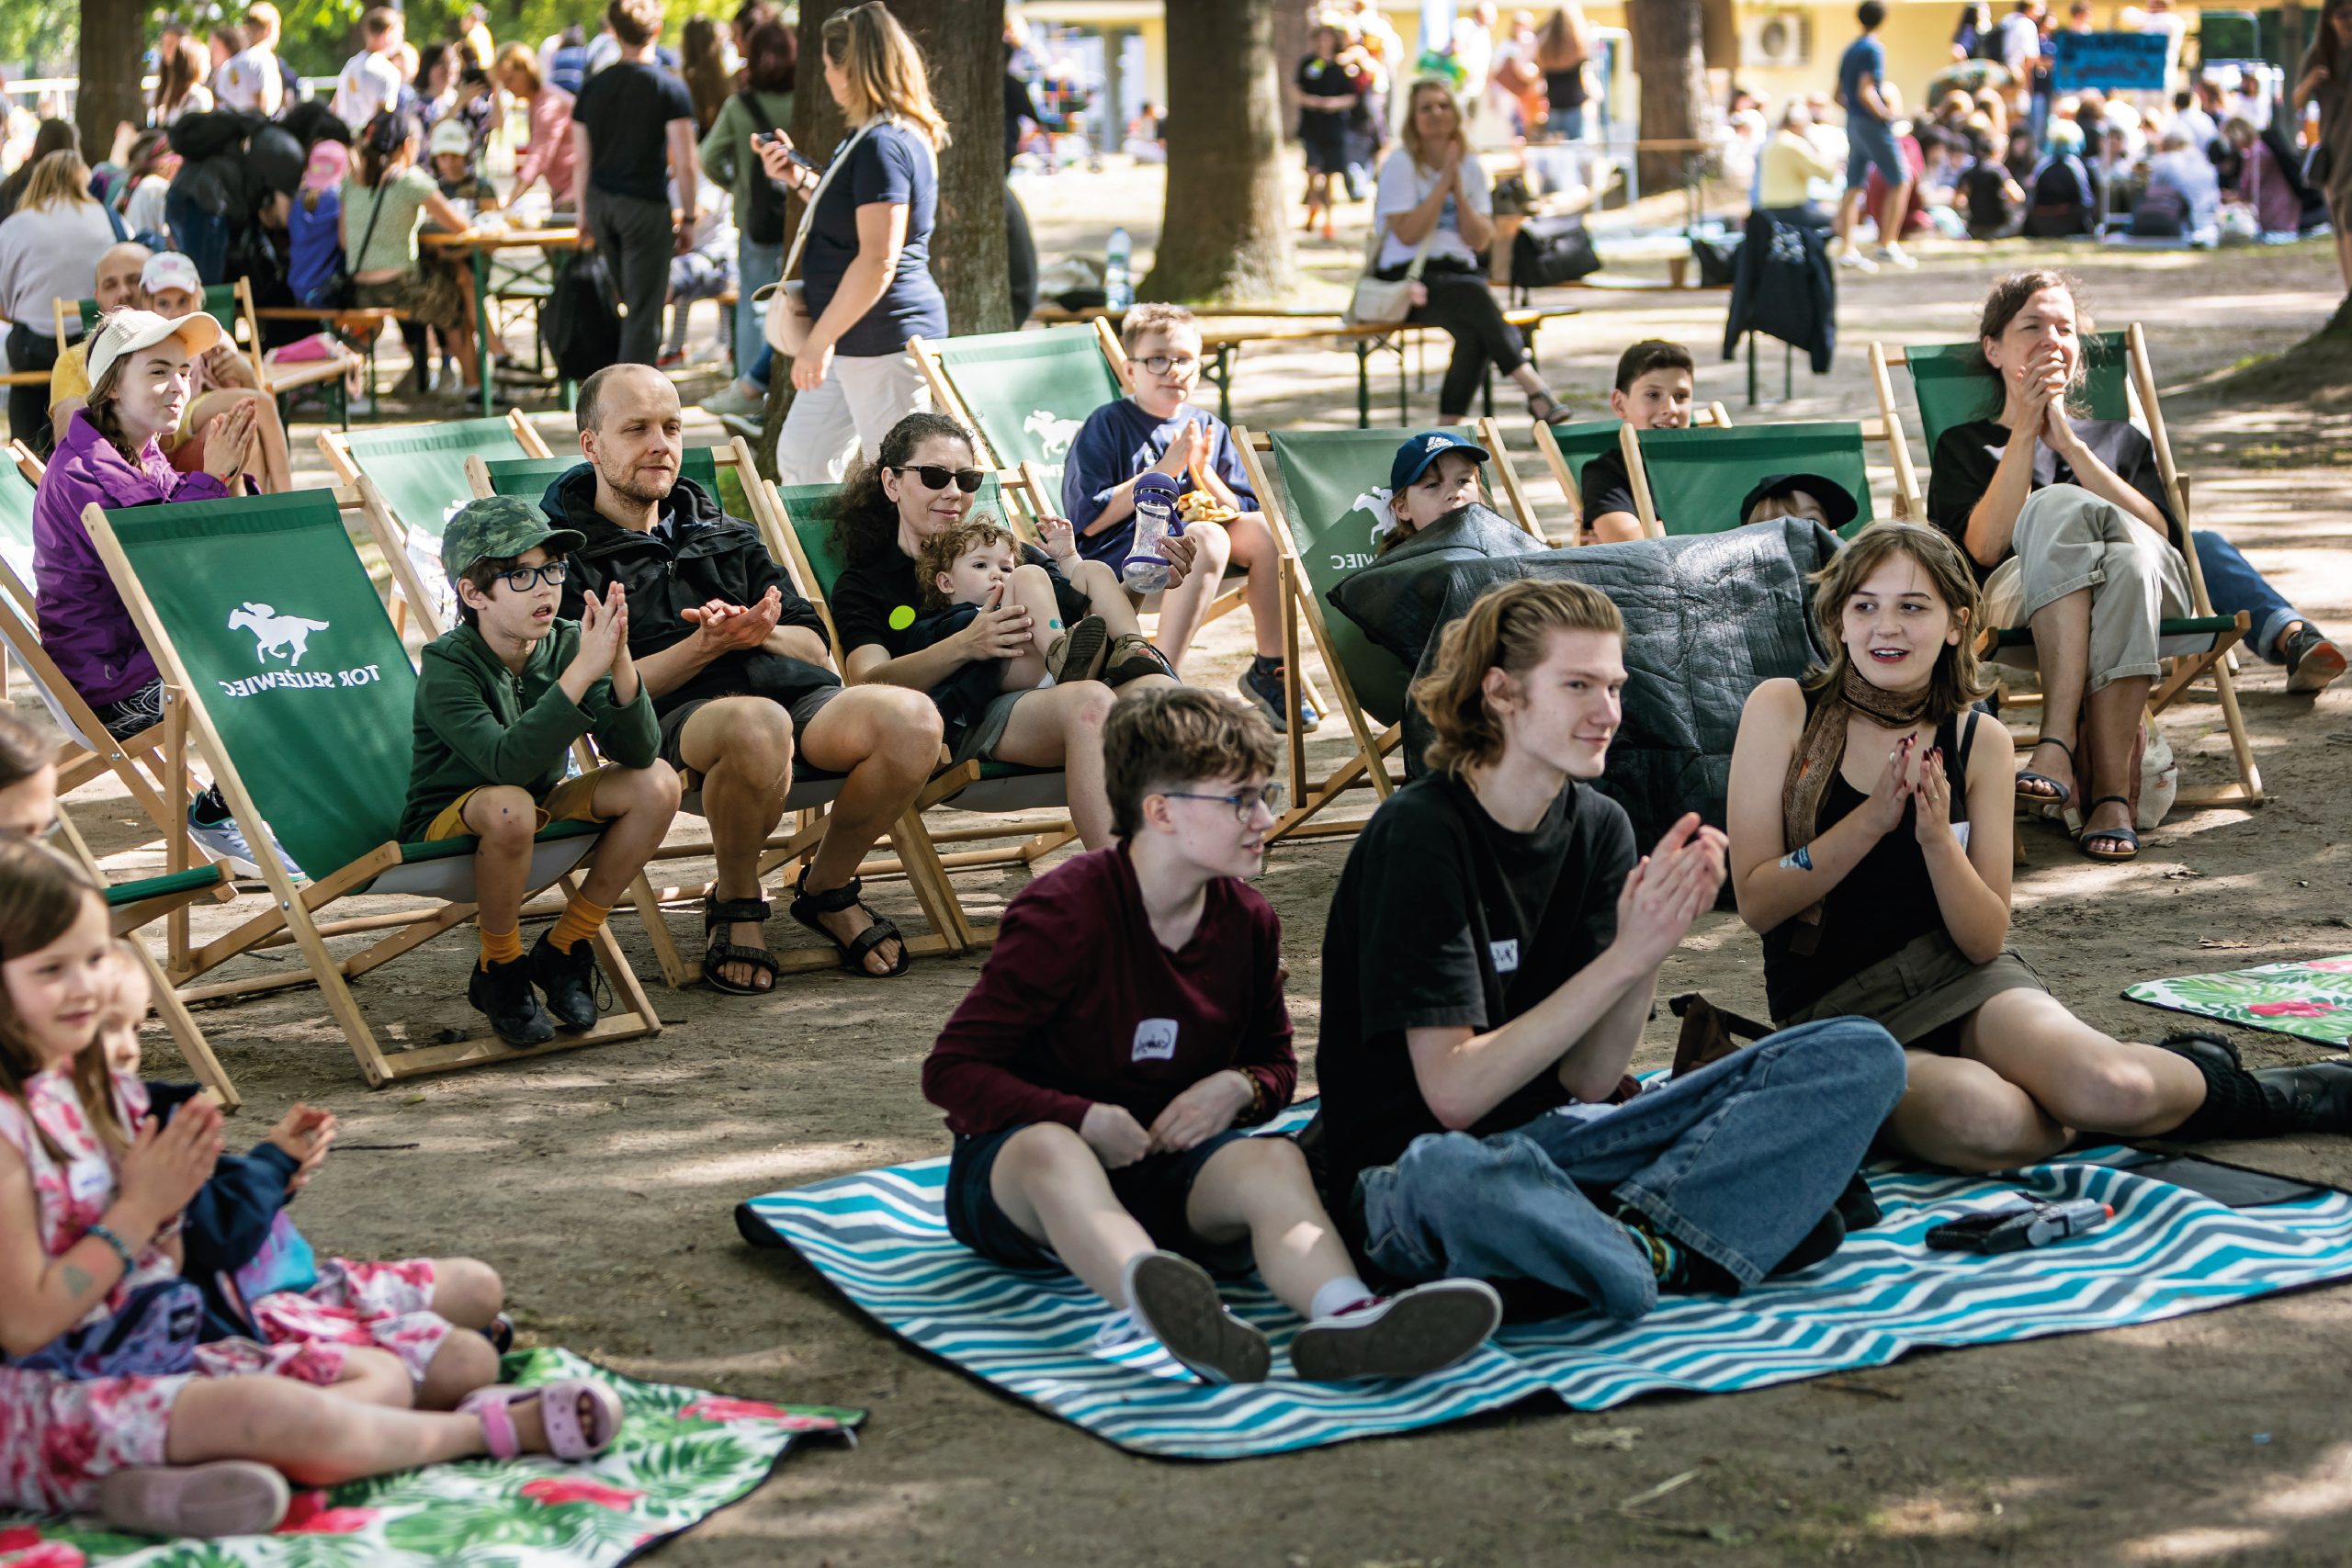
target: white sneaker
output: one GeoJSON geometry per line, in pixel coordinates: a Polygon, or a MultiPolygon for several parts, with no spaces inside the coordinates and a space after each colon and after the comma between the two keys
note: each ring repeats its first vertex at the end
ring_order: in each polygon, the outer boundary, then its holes
{"type": "Polygon", "coordinates": [[[718,390],[703,399],[699,406],[715,419],[731,416],[758,420],[764,416],[765,401],[764,396],[755,397],[746,393],[740,380],[730,380],[718,390]]]}
{"type": "Polygon", "coordinates": [[[1839,256],[1838,265],[1842,267],[1850,268],[1868,274],[1875,274],[1878,270],[1878,264],[1858,249],[1849,248],[1839,256]]]}
{"type": "Polygon", "coordinates": [[[1892,265],[1904,270],[1916,269],[1918,264],[1917,259],[1896,244],[1888,244],[1878,249],[1875,259],[1880,264],[1892,265]]]}

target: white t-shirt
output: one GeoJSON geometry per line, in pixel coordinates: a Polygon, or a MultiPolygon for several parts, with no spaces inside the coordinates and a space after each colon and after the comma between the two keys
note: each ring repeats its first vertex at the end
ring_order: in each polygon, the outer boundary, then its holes
{"type": "Polygon", "coordinates": [[[254,45],[232,56],[215,76],[216,97],[221,106],[257,113],[274,118],[280,110],[284,88],[274,53],[263,45],[254,45]]]}
{"type": "Polygon", "coordinates": [[[387,55],[363,51],[348,62],[340,75],[331,104],[332,111],[356,133],[379,114],[397,102],[402,84],[399,69],[387,55]]]}
{"type": "MultiPolygon", "coordinates": [[[[1438,174],[1419,168],[1401,146],[1382,164],[1376,189],[1374,220],[1384,231],[1377,265],[1383,269],[1403,265],[1410,262],[1417,245],[1399,239],[1387,220],[1419,205],[1438,185],[1438,174]]],[[[1430,262],[1449,257],[1469,267],[1476,265],[1476,255],[1460,236],[1455,198],[1450,196],[1441,209],[1436,234],[1428,252],[1430,262]]],[[[1477,157],[1473,153],[1463,160],[1463,186],[1472,210],[1491,216],[1491,185],[1477,157]]]]}
{"type": "Polygon", "coordinates": [[[2031,62],[2040,53],[2039,26],[2034,18],[2021,12],[2013,12],[2000,22],[2000,48],[2003,62],[2014,74],[2031,62]]]}

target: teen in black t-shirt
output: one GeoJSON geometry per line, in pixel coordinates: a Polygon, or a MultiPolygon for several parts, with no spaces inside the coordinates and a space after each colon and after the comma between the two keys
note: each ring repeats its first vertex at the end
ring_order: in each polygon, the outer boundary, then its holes
{"type": "Polygon", "coordinates": [[[1724,837],[1689,815],[1638,860],[1625,813],[1581,782],[1600,776],[1620,716],[1623,623],[1605,596],[1576,581],[1521,580],[1491,590],[1445,632],[1434,671],[1414,692],[1435,733],[1430,773],[1384,804],[1349,856],[1327,926],[1319,1060],[1327,1207],[1373,1269],[1405,1280],[1459,1275],[1537,1282],[1625,1320],[1652,1309],[1660,1286],[1735,1290],[1839,1239],[1832,1208],[1903,1088],[1903,1057],[1883,1028],[1843,1019],[1789,1031],[1661,1087],[1629,1095],[1623,1079],[1649,1013],[1659,965],[1722,885],[1724,837]]]}

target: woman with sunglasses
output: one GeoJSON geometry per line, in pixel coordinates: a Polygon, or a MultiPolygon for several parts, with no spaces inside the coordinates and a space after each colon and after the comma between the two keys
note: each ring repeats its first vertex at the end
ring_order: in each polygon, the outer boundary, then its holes
{"type": "MultiPolygon", "coordinates": [[[[857,470],[844,488],[833,527],[835,547],[846,564],[828,596],[849,685],[878,683],[932,692],[971,664],[1015,657],[1030,649],[1035,629],[1029,612],[1008,603],[982,608],[961,631],[928,647],[916,647],[924,598],[915,561],[927,541],[964,522],[983,480],[969,432],[944,415],[918,412],[899,421],[881,440],[877,462],[857,470]]],[[[1071,822],[1089,849],[1103,848],[1114,836],[1104,784],[1102,726],[1116,698],[1104,680],[1084,680],[999,694],[955,739],[953,756],[1064,769],[1071,822]]],[[[1161,671],[1121,680],[1121,695],[1174,685],[1164,660],[1139,635],[1121,637],[1109,655],[1112,665],[1148,659],[1161,671]]],[[[1023,562],[1046,569],[1057,583],[1057,598],[1086,603],[1042,551],[1024,547],[1023,562]]]]}
{"type": "Polygon", "coordinates": [[[949,141],[946,123],[933,105],[922,56],[879,0],[870,1],[826,19],[821,30],[823,80],[852,132],[823,174],[794,152],[790,138],[780,130],[755,144],[767,172],[808,202],[797,249],[811,327],[791,367],[796,396],[778,437],[777,479],[784,486],[839,482],[855,454],[873,459],[883,433],[903,414],[930,406],[926,383],[905,345],[910,336],[944,337],[949,332],[944,299],[928,266],[938,196],[937,154],[949,141]]]}

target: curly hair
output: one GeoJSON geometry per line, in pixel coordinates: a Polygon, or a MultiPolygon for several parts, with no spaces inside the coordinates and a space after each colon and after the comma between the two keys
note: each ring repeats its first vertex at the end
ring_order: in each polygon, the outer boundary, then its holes
{"type": "Polygon", "coordinates": [[[1543,660],[1551,631],[1583,630],[1623,636],[1624,623],[1617,607],[1601,591],[1576,581],[1531,579],[1505,582],[1482,594],[1463,616],[1444,629],[1431,673],[1414,682],[1409,694],[1436,734],[1423,756],[1430,768],[1460,777],[1470,769],[1500,760],[1505,743],[1500,727],[1486,707],[1484,680],[1489,668],[1521,676],[1543,660]]]}
{"type": "Polygon", "coordinates": [[[847,566],[857,567],[887,561],[897,554],[898,508],[882,486],[881,473],[904,467],[925,441],[936,438],[954,438],[976,452],[978,445],[970,431],[950,417],[921,411],[903,417],[882,437],[874,463],[858,466],[843,483],[831,524],[834,547],[847,566]]]}
{"type": "Polygon", "coordinates": [[[916,558],[915,568],[919,590],[926,611],[944,610],[953,601],[935,585],[939,575],[949,571],[967,552],[983,544],[1004,543],[1019,559],[1018,539],[990,513],[973,513],[957,526],[941,531],[925,541],[916,558]]]}

